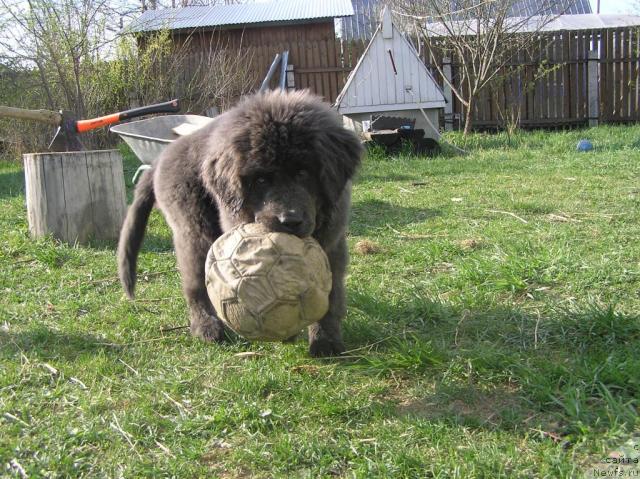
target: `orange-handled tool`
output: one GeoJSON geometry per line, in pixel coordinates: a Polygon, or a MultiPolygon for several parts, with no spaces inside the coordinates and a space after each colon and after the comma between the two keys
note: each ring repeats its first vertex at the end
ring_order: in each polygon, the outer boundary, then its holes
{"type": "Polygon", "coordinates": [[[154,113],[174,113],[180,111],[179,103],[177,99],[163,103],[140,107],[92,119],[76,121],[75,127],[76,131],[80,133],[85,132],[109,125],[128,119],[154,113]]]}
{"type": "Polygon", "coordinates": [[[79,139],[78,134],[116,123],[128,119],[154,113],[174,113],[180,110],[178,99],[167,102],[141,107],[88,120],[76,120],[73,113],[65,111],[29,110],[4,106],[0,106],[0,118],[10,118],[22,120],[31,120],[46,123],[58,127],[48,149],[55,151],[78,151],[83,149],[83,145],[79,139]]]}

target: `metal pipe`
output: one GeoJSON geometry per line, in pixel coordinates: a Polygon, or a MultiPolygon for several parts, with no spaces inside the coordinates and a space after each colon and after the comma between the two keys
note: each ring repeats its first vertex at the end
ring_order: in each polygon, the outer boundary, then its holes
{"type": "Polygon", "coordinates": [[[289,52],[288,50],[283,52],[282,56],[282,60],[280,72],[280,79],[279,86],[281,90],[285,90],[286,88],[286,74],[288,62],[288,58],[289,52]]]}
{"type": "Polygon", "coordinates": [[[259,92],[265,92],[269,87],[269,85],[275,71],[281,56],[280,53],[277,53],[268,71],[266,76],[263,81],[259,90],[259,92]]]}

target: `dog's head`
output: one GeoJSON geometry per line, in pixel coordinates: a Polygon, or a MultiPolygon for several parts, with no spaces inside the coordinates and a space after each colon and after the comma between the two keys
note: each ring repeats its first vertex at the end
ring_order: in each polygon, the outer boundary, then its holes
{"type": "Polygon", "coordinates": [[[360,162],[362,147],[357,137],[343,127],[340,117],[317,97],[306,92],[286,93],[278,91],[250,96],[220,118],[210,137],[211,155],[205,159],[202,172],[206,187],[212,192],[229,223],[224,228],[247,222],[260,222],[273,231],[287,232],[302,237],[311,235],[322,222],[327,220],[360,162]]]}

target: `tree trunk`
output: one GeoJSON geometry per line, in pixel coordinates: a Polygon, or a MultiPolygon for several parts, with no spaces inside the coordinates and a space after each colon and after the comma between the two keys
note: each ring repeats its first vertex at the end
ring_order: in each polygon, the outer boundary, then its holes
{"type": "Polygon", "coordinates": [[[463,135],[465,138],[471,132],[471,128],[473,123],[473,112],[474,102],[472,97],[469,97],[468,102],[465,118],[465,125],[463,135]]]}

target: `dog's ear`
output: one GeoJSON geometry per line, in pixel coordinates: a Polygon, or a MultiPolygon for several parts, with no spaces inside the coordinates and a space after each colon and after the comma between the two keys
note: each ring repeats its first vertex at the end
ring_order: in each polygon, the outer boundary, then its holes
{"type": "Polygon", "coordinates": [[[202,173],[205,186],[213,196],[223,203],[224,206],[233,213],[238,213],[244,205],[244,196],[242,184],[236,170],[237,168],[233,159],[228,157],[230,153],[222,153],[221,156],[208,158],[203,164],[202,173]]]}
{"type": "Polygon", "coordinates": [[[319,135],[316,146],[317,151],[320,156],[322,188],[327,201],[334,203],[338,200],[347,182],[351,180],[355,174],[362,158],[363,146],[356,134],[340,126],[323,130],[323,134],[319,135]]]}

